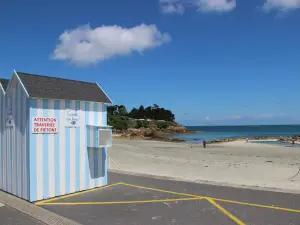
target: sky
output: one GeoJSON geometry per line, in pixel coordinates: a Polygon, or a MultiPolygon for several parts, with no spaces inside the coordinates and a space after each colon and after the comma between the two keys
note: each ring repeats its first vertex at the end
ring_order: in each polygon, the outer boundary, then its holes
{"type": "Polygon", "coordinates": [[[155,104],[171,110],[175,115],[177,121],[185,125],[300,124],[300,27],[300,0],[121,0],[87,0],[83,1],[71,0],[57,1],[23,0],[0,0],[0,78],[11,78],[13,70],[37,74],[94,82],[98,82],[116,105],[124,104],[129,109],[142,105],[147,106],[155,104]]]}

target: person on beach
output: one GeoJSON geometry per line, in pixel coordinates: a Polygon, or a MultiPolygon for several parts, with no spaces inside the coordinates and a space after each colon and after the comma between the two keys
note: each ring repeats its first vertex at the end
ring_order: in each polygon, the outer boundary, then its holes
{"type": "Polygon", "coordinates": [[[293,147],[295,144],[295,140],[293,138],[292,143],[293,147]]]}
{"type": "Polygon", "coordinates": [[[246,143],[248,143],[248,138],[246,138],[246,143]]]}
{"type": "Polygon", "coordinates": [[[203,144],[203,148],[206,148],[206,141],[204,139],[203,144]]]}

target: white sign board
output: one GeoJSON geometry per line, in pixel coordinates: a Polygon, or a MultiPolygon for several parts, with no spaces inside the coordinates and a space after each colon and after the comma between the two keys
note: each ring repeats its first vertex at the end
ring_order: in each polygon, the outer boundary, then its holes
{"type": "Polygon", "coordinates": [[[56,133],[58,132],[57,125],[57,119],[52,117],[33,117],[32,120],[32,133],[37,134],[42,133],[40,134],[51,133],[56,133]]]}
{"type": "Polygon", "coordinates": [[[65,124],[65,126],[68,127],[79,127],[80,125],[80,117],[79,110],[77,109],[73,110],[67,110],[66,112],[65,121],[66,119],[65,124]]]}
{"type": "Polygon", "coordinates": [[[6,114],[6,127],[13,127],[14,125],[13,112],[11,107],[9,107],[8,109],[7,107],[6,114]]]}

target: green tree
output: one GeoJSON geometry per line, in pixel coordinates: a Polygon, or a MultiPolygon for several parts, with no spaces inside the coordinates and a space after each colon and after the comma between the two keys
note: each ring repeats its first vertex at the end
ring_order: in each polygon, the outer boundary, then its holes
{"type": "Polygon", "coordinates": [[[108,106],[107,109],[107,113],[110,115],[117,115],[118,111],[118,106],[116,105],[112,105],[114,106],[108,106]]]}
{"type": "Polygon", "coordinates": [[[165,108],[160,108],[157,104],[153,104],[153,107],[149,106],[145,108],[142,104],[138,109],[134,107],[129,113],[124,105],[119,105],[109,106],[107,110],[108,110],[108,116],[118,116],[129,117],[137,119],[150,119],[157,120],[174,121],[175,119],[175,115],[169,110],[163,109],[165,108]]]}
{"type": "Polygon", "coordinates": [[[151,106],[149,106],[145,108],[145,117],[151,119],[153,119],[153,111],[151,106]]]}
{"type": "Polygon", "coordinates": [[[137,118],[138,114],[138,109],[136,108],[134,108],[130,111],[129,116],[132,118],[137,118]]]}
{"type": "Polygon", "coordinates": [[[145,109],[143,105],[141,105],[138,110],[138,118],[140,119],[144,119],[146,115],[145,113],[145,109]]]}
{"type": "Polygon", "coordinates": [[[159,106],[156,104],[154,104],[153,107],[153,109],[159,109],[159,106]]]}
{"type": "Polygon", "coordinates": [[[128,114],[126,107],[123,105],[121,105],[117,107],[118,111],[118,115],[125,116],[129,115],[128,114]]]}

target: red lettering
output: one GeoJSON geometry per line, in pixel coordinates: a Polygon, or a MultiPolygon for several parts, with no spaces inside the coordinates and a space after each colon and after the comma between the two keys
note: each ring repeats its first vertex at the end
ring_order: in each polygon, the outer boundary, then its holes
{"type": "Polygon", "coordinates": [[[33,121],[33,131],[36,133],[55,133],[57,132],[56,125],[57,120],[54,118],[47,118],[35,117],[33,121]]]}

